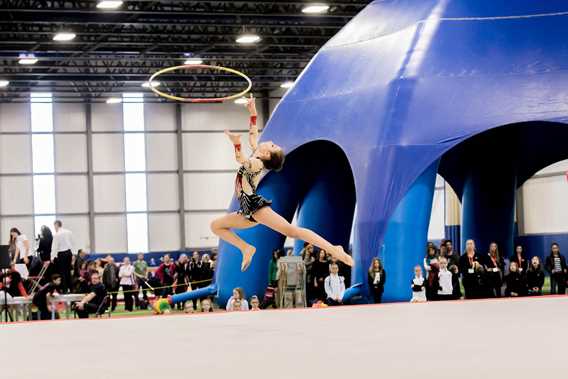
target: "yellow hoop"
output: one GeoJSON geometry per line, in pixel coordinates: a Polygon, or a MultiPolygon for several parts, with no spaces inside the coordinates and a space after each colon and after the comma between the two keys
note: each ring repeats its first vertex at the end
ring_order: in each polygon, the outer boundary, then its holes
{"type": "Polygon", "coordinates": [[[165,68],[158,71],[151,76],[148,83],[150,84],[150,89],[159,96],[172,100],[193,103],[216,102],[221,102],[238,98],[243,96],[251,90],[252,86],[252,82],[248,76],[241,72],[230,68],[220,66],[206,65],[201,64],[197,65],[187,64],[189,65],[182,65],[165,68]],[[151,83],[159,76],[165,73],[177,70],[184,68],[190,68],[194,69],[199,68],[203,68],[214,69],[234,74],[246,80],[248,84],[246,89],[236,94],[230,96],[219,98],[207,98],[201,99],[187,98],[171,95],[163,92],[151,86],[151,83]]]}

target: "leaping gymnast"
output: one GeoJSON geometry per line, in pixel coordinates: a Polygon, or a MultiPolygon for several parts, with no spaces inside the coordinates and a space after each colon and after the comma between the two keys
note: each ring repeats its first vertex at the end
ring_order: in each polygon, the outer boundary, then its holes
{"type": "Polygon", "coordinates": [[[335,246],[311,230],[293,225],[274,211],[271,207],[271,201],[264,198],[256,192],[263,169],[279,171],[283,167],[285,155],[283,149],[271,141],[257,143],[258,137],[258,128],[256,124],[257,114],[254,99],[252,95],[247,104],[247,108],[250,114],[249,135],[249,143],[253,153],[249,158],[244,156],[241,147],[240,135],[225,130],[225,134],[228,136],[234,147],[236,161],[241,165],[236,176],[235,187],[235,192],[240,204],[239,210],[214,220],[211,224],[211,230],[223,240],[238,248],[242,254],[242,260],[241,271],[245,271],[250,265],[256,251],[255,247],[247,243],[235,234],[231,229],[245,229],[261,224],[288,237],[305,241],[329,252],[332,256],[350,266],[354,265],[353,260],[340,245],[335,246]]]}

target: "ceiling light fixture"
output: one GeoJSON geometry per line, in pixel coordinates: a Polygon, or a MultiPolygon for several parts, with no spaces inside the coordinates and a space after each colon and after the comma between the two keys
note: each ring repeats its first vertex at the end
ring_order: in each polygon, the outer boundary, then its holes
{"type": "Polygon", "coordinates": [[[233,102],[236,104],[240,105],[244,105],[248,103],[248,99],[244,97],[242,97],[237,99],[233,102]]]}
{"type": "Polygon", "coordinates": [[[123,2],[124,1],[112,0],[103,0],[98,2],[96,7],[100,9],[106,9],[104,10],[112,9],[116,9],[122,6],[123,2]]]}
{"type": "Polygon", "coordinates": [[[122,103],[122,99],[120,98],[114,97],[110,97],[112,98],[108,98],[106,101],[107,104],[118,104],[122,103]]]}
{"type": "Polygon", "coordinates": [[[287,82],[283,82],[280,86],[281,88],[288,89],[292,87],[293,87],[294,83],[294,81],[285,81],[287,82]]]}
{"type": "Polygon", "coordinates": [[[237,43],[244,44],[251,44],[259,42],[262,38],[256,34],[252,33],[245,33],[240,35],[239,35],[236,40],[237,43]]]}
{"type": "Polygon", "coordinates": [[[18,63],[24,65],[32,65],[38,62],[38,59],[32,54],[20,54],[19,57],[18,63]]]}
{"type": "Polygon", "coordinates": [[[203,60],[199,58],[189,58],[191,59],[187,59],[184,61],[184,65],[196,65],[203,64],[203,60]]]}
{"type": "Polygon", "coordinates": [[[327,4],[323,3],[310,3],[306,5],[302,8],[302,12],[306,14],[318,14],[327,13],[330,7],[327,4]]]}
{"type": "Polygon", "coordinates": [[[73,40],[76,36],[76,34],[72,32],[58,32],[53,38],[54,41],[57,41],[64,42],[73,40]]]}
{"type": "Polygon", "coordinates": [[[161,85],[161,82],[157,81],[155,81],[149,82],[147,81],[142,84],[142,87],[147,88],[153,88],[157,87],[161,85]]]}
{"type": "Polygon", "coordinates": [[[8,86],[10,82],[7,80],[0,80],[0,88],[4,88],[8,86]]]}

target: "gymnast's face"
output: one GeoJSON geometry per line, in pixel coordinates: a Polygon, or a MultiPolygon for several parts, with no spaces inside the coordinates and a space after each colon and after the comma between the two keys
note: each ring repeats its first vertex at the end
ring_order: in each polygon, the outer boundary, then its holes
{"type": "Polygon", "coordinates": [[[283,149],[279,146],[273,143],[273,141],[265,141],[267,142],[263,142],[258,145],[258,150],[257,150],[260,157],[261,158],[265,159],[269,159],[272,153],[274,153],[282,150],[283,149]]]}

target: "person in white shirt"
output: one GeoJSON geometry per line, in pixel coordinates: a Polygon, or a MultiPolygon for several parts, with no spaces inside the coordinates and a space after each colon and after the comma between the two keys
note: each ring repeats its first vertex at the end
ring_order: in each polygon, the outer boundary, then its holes
{"type": "Polygon", "coordinates": [[[62,282],[61,289],[63,294],[71,290],[72,283],[72,275],[71,277],[73,253],[72,252],[73,245],[72,240],[72,232],[62,227],[62,223],[59,219],[54,222],[55,232],[53,236],[52,255],[57,271],[62,278],[62,282]]]}
{"type": "Polygon", "coordinates": [[[343,298],[345,291],[345,282],[344,277],[338,275],[339,269],[337,263],[332,263],[330,266],[330,275],[326,277],[324,282],[324,286],[327,297],[326,304],[331,305],[339,305],[343,303],[343,298]]]}
{"type": "Polygon", "coordinates": [[[131,265],[129,257],[125,257],[121,266],[120,265],[119,274],[120,286],[122,287],[123,291],[125,306],[125,310],[129,312],[133,311],[133,306],[134,300],[133,295],[134,295],[133,291],[135,282],[134,279],[134,267],[135,266],[131,265]]]}
{"type": "Polygon", "coordinates": [[[422,269],[420,265],[416,265],[414,268],[415,275],[413,279],[411,284],[412,294],[411,302],[423,302],[427,301],[425,287],[426,281],[423,275],[422,269]]]}
{"type": "Polygon", "coordinates": [[[241,288],[235,288],[233,291],[233,295],[231,296],[227,302],[226,306],[226,310],[229,311],[234,311],[235,305],[234,306],[235,300],[239,300],[240,308],[238,308],[242,311],[248,311],[249,309],[249,305],[246,299],[245,298],[244,290],[241,288]]]}
{"type": "Polygon", "coordinates": [[[30,243],[27,237],[23,234],[16,228],[12,228],[10,231],[10,245],[13,245],[15,248],[12,258],[12,264],[18,264],[23,263],[29,265],[30,262],[29,257],[31,249],[30,247],[30,243]]]}
{"type": "Polygon", "coordinates": [[[450,300],[454,298],[453,293],[452,274],[447,267],[448,263],[446,257],[441,257],[439,260],[440,269],[439,274],[439,289],[437,295],[437,300],[450,300]]]}

